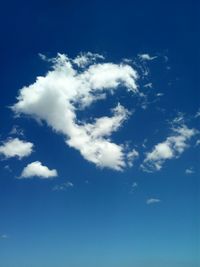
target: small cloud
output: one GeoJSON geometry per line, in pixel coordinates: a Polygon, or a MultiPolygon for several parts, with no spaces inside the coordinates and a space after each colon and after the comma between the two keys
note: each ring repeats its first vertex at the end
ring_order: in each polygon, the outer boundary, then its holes
{"type": "Polygon", "coordinates": [[[177,158],[190,146],[189,142],[193,136],[194,137],[198,132],[196,129],[187,127],[184,122],[184,118],[182,114],[178,114],[180,115],[174,119],[171,123],[172,127],[171,128],[172,134],[166,138],[163,142],[161,142],[154,146],[154,147],[151,152],[146,153],[146,156],[141,166],[142,170],[148,172],[157,171],[161,170],[165,161],[175,158],[177,158]]]}
{"type": "Polygon", "coordinates": [[[147,145],[148,140],[149,139],[145,138],[142,144],[142,147],[145,148],[146,148],[146,143],[147,145]]]}
{"type": "Polygon", "coordinates": [[[131,59],[125,58],[124,57],[123,62],[128,63],[132,63],[134,61],[131,59]]]}
{"type": "Polygon", "coordinates": [[[196,112],[195,117],[195,118],[199,118],[200,116],[200,109],[196,112]]]}
{"type": "Polygon", "coordinates": [[[24,168],[20,177],[18,178],[27,178],[38,177],[42,179],[44,178],[46,179],[51,178],[59,176],[58,175],[57,171],[54,169],[51,170],[47,167],[43,165],[42,164],[41,162],[37,161],[36,161],[29,164],[24,168]]]}
{"type": "Polygon", "coordinates": [[[151,56],[148,54],[139,54],[139,58],[143,61],[151,61],[157,58],[157,56],[151,56]]]}
{"type": "Polygon", "coordinates": [[[200,144],[200,140],[197,140],[195,146],[199,146],[200,144]]]}
{"type": "Polygon", "coordinates": [[[12,172],[12,170],[9,165],[5,165],[4,168],[6,170],[9,172],[12,172]]]}
{"type": "Polygon", "coordinates": [[[74,186],[74,184],[72,182],[68,181],[67,182],[57,185],[54,186],[52,190],[55,191],[65,191],[69,188],[75,187],[74,186]]]}
{"type": "Polygon", "coordinates": [[[149,205],[161,202],[161,200],[156,198],[149,198],[148,200],[147,198],[146,204],[149,205]]]}
{"type": "Polygon", "coordinates": [[[3,154],[6,158],[17,157],[20,159],[24,157],[29,156],[33,151],[33,147],[34,145],[30,142],[26,142],[28,141],[21,140],[17,138],[10,138],[6,141],[4,141],[0,147],[0,154],[3,154]]]}
{"type": "Polygon", "coordinates": [[[133,162],[138,158],[139,154],[134,148],[133,150],[128,153],[127,156],[127,163],[129,167],[132,167],[133,166],[133,162]]]}
{"type": "Polygon", "coordinates": [[[14,125],[10,132],[10,135],[13,135],[24,136],[24,132],[23,129],[21,129],[18,125],[14,125]]]}
{"type": "Polygon", "coordinates": [[[40,53],[38,54],[40,58],[44,61],[48,61],[48,59],[44,54],[40,53]]]}
{"type": "Polygon", "coordinates": [[[190,175],[195,173],[195,172],[192,167],[191,168],[187,168],[185,171],[185,175],[186,174],[190,175]]]}
{"type": "Polygon", "coordinates": [[[138,187],[138,183],[137,182],[133,182],[132,187],[133,188],[134,188],[138,187]]]}
{"type": "Polygon", "coordinates": [[[138,187],[138,183],[137,182],[133,182],[131,186],[130,194],[131,192],[131,194],[134,193],[135,189],[138,187]]]}
{"type": "Polygon", "coordinates": [[[161,93],[157,93],[156,96],[159,97],[163,96],[165,94],[161,93]]]}
{"type": "Polygon", "coordinates": [[[152,88],[153,86],[153,84],[152,83],[148,83],[144,85],[144,88],[152,88]]]}

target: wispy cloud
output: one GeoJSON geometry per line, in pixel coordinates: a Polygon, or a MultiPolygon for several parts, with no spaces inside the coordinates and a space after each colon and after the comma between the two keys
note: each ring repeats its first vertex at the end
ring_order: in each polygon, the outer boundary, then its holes
{"type": "Polygon", "coordinates": [[[150,55],[146,53],[144,54],[139,54],[139,58],[144,61],[151,61],[157,58],[157,56],[150,56],[150,55]]]}
{"type": "Polygon", "coordinates": [[[161,200],[157,198],[150,198],[146,200],[146,204],[148,205],[155,204],[161,202],[161,200]]]}
{"type": "Polygon", "coordinates": [[[24,136],[24,130],[19,127],[18,125],[14,125],[11,130],[9,134],[11,135],[24,136]]]}
{"type": "Polygon", "coordinates": [[[132,167],[135,160],[139,157],[139,153],[134,149],[133,150],[127,153],[127,163],[129,167],[132,167]]]}
{"type": "Polygon", "coordinates": [[[55,185],[52,189],[54,191],[65,191],[69,188],[75,187],[74,186],[74,184],[72,182],[68,181],[67,182],[55,185]]]}
{"type": "Polygon", "coordinates": [[[200,109],[196,112],[195,117],[195,118],[199,118],[200,116],[200,109]]]}
{"type": "Polygon", "coordinates": [[[189,174],[194,174],[195,172],[193,168],[191,166],[189,169],[188,167],[185,171],[186,174],[191,175],[189,174]]]}
{"type": "Polygon", "coordinates": [[[10,166],[9,165],[5,165],[4,168],[6,170],[9,172],[12,172],[12,170],[10,166]]]}
{"type": "Polygon", "coordinates": [[[196,142],[195,146],[199,146],[200,144],[200,140],[199,138],[196,142]]]}

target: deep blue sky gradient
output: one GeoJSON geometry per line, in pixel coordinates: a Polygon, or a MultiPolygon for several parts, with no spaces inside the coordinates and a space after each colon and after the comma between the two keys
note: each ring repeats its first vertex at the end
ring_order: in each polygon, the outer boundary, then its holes
{"type": "MultiPolygon", "coordinates": [[[[141,144],[147,135],[149,140],[147,144],[149,150],[157,143],[164,140],[169,132],[166,120],[171,119],[180,111],[192,118],[200,106],[199,86],[199,19],[200,5],[198,1],[104,1],[8,1],[1,3],[0,30],[1,71],[0,128],[1,140],[6,139],[13,125],[17,124],[24,129],[27,140],[35,144],[36,150],[31,156],[20,161],[15,159],[0,160],[0,234],[8,234],[8,239],[0,239],[0,267],[198,267],[199,200],[199,147],[189,149],[178,159],[167,162],[161,172],[151,174],[142,172],[139,168],[133,168],[120,172],[99,169],[82,158],[78,152],[66,146],[62,136],[54,134],[47,126],[39,126],[34,120],[22,118],[16,120],[8,106],[15,103],[18,90],[24,86],[34,82],[37,75],[45,74],[50,67],[38,57],[38,52],[50,56],[55,56],[57,52],[66,53],[72,58],[82,51],[96,52],[105,55],[108,60],[117,62],[124,58],[135,58],[138,53],[146,53],[160,55],[157,61],[149,62],[150,78],[154,85],[154,90],[165,94],[158,103],[152,105],[145,111],[138,107],[134,114],[121,130],[114,137],[117,142],[131,140],[133,144],[141,144]],[[60,176],[52,181],[35,179],[29,180],[16,180],[25,165],[38,159],[51,169],[56,167],[60,176]],[[67,180],[73,181],[74,187],[62,192],[52,191],[53,186],[67,180]],[[158,197],[162,201],[155,205],[146,205],[146,198],[158,197]],[[185,175],[185,168],[194,167],[195,173],[191,175],[185,175]],[[138,182],[138,188],[130,194],[132,182],[138,182]],[[9,163],[12,173],[3,168],[9,163]],[[164,56],[168,56],[169,62],[164,62],[164,56]],[[164,107],[164,113],[158,110],[164,107]]],[[[110,97],[107,103],[92,108],[93,115],[101,115],[118,101],[110,97]]],[[[133,99],[125,98],[124,103],[129,107],[135,108],[133,99]]],[[[188,125],[199,128],[199,120],[190,120],[188,125]]]]}

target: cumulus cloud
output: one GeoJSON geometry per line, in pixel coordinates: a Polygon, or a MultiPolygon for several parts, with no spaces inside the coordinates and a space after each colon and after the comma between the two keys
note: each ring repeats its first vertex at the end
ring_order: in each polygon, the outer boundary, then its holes
{"type": "Polygon", "coordinates": [[[93,118],[93,122],[89,123],[77,120],[77,112],[82,110],[89,106],[97,100],[105,98],[108,92],[112,93],[120,87],[124,87],[133,94],[139,94],[137,84],[138,75],[135,69],[131,65],[123,63],[117,64],[108,62],[104,63],[98,63],[95,61],[99,58],[103,60],[103,56],[89,53],[80,55],[74,59],[69,59],[65,54],[59,54],[56,58],[49,60],[53,65],[53,69],[43,76],[39,76],[34,83],[21,89],[16,104],[12,106],[13,111],[18,115],[23,114],[29,115],[37,120],[44,121],[55,131],[63,134],[66,138],[66,144],[78,150],[85,159],[100,167],[106,167],[117,170],[121,170],[127,165],[126,158],[126,151],[124,145],[114,143],[111,139],[111,134],[119,129],[131,113],[119,103],[111,112],[112,116],[107,116],[99,118],[93,118]]]}
{"type": "Polygon", "coordinates": [[[24,157],[28,156],[32,153],[34,145],[30,142],[25,141],[21,140],[18,138],[11,138],[6,141],[4,141],[2,145],[0,147],[0,154],[3,154],[6,158],[17,157],[20,159],[24,157]]]}
{"type": "Polygon", "coordinates": [[[142,165],[142,169],[149,172],[153,171],[157,171],[161,169],[166,160],[168,160],[174,158],[178,158],[189,146],[188,142],[197,132],[197,130],[193,128],[191,129],[186,126],[183,121],[183,117],[179,115],[173,122],[172,131],[172,135],[170,136],[164,141],[155,145],[152,151],[147,153],[143,163],[142,165]]]}
{"type": "Polygon", "coordinates": [[[157,198],[149,198],[148,200],[147,198],[146,204],[148,205],[155,204],[161,202],[161,200],[157,198]]]}
{"type": "Polygon", "coordinates": [[[46,179],[51,178],[59,176],[58,175],[57,171],[54,169],[51,170],[47,167],[43,165],[42,164],[41,162],[37,161],[36,161],[29,164],[24,168],[20,177],[21,178],[28,178],[37,177],[46,179]]]}

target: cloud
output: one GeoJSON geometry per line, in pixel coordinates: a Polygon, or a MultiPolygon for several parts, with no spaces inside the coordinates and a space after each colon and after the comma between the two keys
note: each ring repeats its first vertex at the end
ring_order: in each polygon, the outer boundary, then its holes
{"type": "Polygon", "coordinates": [[[36,161],[29,164],[24,168],[20,177],[18,178],[28,178],[37,177],[46,179],[51,178],[59,176],[58,175],[57,171],[54,169],[51,170],[47,167],[43,165],[42,164],[41,162],[37,161],[36,161]]]}
{"type": "Polygon", "coordinates": [[[31,142],[27,142],[19,139],[17,138],[9,138],[8,140],[3,142],[3,143],[0,147],[0,154],[3,154],[6,158],[17,157],[20,159],[24,157],[28,156],[32,153],[33,149],[33,145],[31,142]]]}
{"type": "Polygon", "coordinates": [[[9,165],[5,165],[4,168],[6,170],[9,172],[12,172],[12,170],[10,166],[9,165]]]}
{"type": "Polygon", "coordinates": [[[191,175],[189,174],[194,174],[196,172],[192,169],[194,168],[187,168],[185,171],[186,174],[191,175]]]}
{"type": "Polygon", "coordinates": [[[199,118],[200,116],[200,109],[196,112],[195,117],[195,118],[199,118]]]}
{"type": "Polygon", "coordinates": [[[156,198],[149,198],[148,200],[147,198],[146,204],[149,205],[161,202],[161,200],[156,198]]]}
{"type": "Polygon", "coordinates": [[[136,188],[138,185],[137,181],[136,183],[135,181],[132,185],[132,188],[136,188]]]}
{"type": "Polygon", "coordinates": [[[112,93],[120,87],[124,87],[133,94],[140,96],[137,85],[138,75],[135,69],[130,65],[124,63],[116,64],[108,62],[106,63],[98,63],[95,61],[99,58],[103,59],[102,55],[87,53],[80,55],[74,59],[69,59],[65,54],[58,54],[57,57],[49,60],[53,65],[53,70],[49,71],[46,75],[37,77],[35,83],[21,89],[16,104],[12,106],[12,110],[18,115],[23,114],[29,115],[37,120],[44,121],[57,133],[61,133],[65,136],[67,145],[74,148],[79,151],[84,158],[99,167],[105,167],[117,170],[121,170],[127,166],[126,157],[127,152],[123,144],[115,144],[111,139],[112,133],[118,130],[131,113],[119,103],[116,107],[111,110],[112,116],[107,116],[99,118],[92,118],[93,122],[79,121],[77,118],[77,112],[83,110],[99,99],[104,99],[109,92],[112,93]]]}
{"type": "Polygon", "coordinates": [[[139,54],[139,58],[143,61],[151,61],[157,58],[157,56],[151,56],[148,54],[139,54]]]}
{"type": "Polygon", "coordinates": [[[65,191],[69,188],[75,187],[74,186],[74,184],[72,182],[68,181],[67,182],[57,185],[54,186],[52,190],[55,191],[65,191]]]}
{"type": "Polygon", "coordinates": [[[131,188],[130,193],[134,193],[135,189],[138,187],[138,183],[137,182],[133,182],[131,186],[131,188]]]}
{"type": "Polygon", "coordinates": [[[161,93],[157,93],[156,96],[159,97],[163,96],[165,94],[161,93]]]}
{"type": "Polygon", "coordinates": [[[144,88],[153,88],[153,84],[152,83],[148,83],[144,85],[144,88]]]}
{"type": "Polygon", "coordinates": [[[132,167],[133,166],[133,162],[139,157],[139,153],[134,149],[132,151],[128,152],[127,157],[127,162],[129,167],[132,167]]]}
{"type": "Polygon", "coordinates": [[[159,171],[162,167],[166,160],[177,158],[189,147],[188,141],[195,135],[197,134],[197,130],[195,129],[190,129],[184,124],[183,119],[183,118],[179,116],[173,121],[172,131],[172,135],[170,136],[164,141],[155,145],[152,151],[147,153],[143,163],[141,166],[143,170],[148,172],[155,171],[159,171]]]}
{"type": "Polygon", "coordinates": [[[24,132],[23,129],[21,129],[18,125],[14,125],[11,130],[10,133],[10,135],[13,135],[24,136],[24,132]]]}
{"type": "Polygon", "coordinates": [[[199,138],[196,142],[195,146],[199,146],[200,145],[200,141],[199,138]]]}
{"type": "Polygon", "coordinates": [[[71,61],[74,63],[79,67],[85,67],[93,62],[94,62],[98,59],[103,59],[101,60],[105,59],[104,56],[100,55],[101,54],[96,54],[89,52],[85,53],[82,53],[79,55],[73,60],[71,61]]]}

